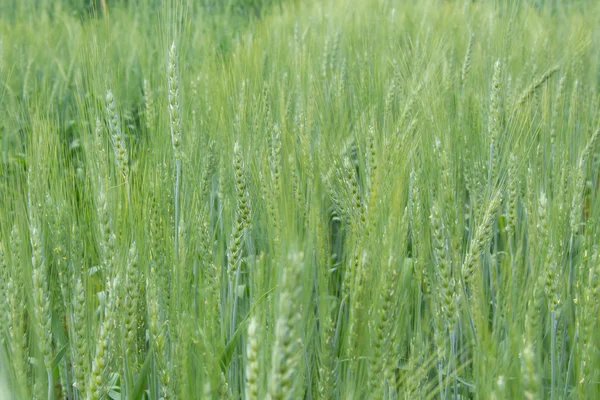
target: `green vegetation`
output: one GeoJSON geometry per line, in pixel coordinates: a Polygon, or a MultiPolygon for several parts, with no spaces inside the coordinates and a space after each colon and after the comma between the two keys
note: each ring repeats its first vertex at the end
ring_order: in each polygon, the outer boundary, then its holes
{"type": "Polygon", "coordinates": [[[108,1],[106,13],[91,1],[5,2],[0,17],[0,399],[589,399],[600,398],[600,167],[600,2],[378,1],[257,1],[205,2],[108,1]]]}

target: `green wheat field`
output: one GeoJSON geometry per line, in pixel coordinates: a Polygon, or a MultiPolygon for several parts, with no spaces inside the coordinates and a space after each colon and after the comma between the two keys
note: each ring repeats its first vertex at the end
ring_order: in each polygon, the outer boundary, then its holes
{"type": "Polygon", "coordinates": [[[426,0],[415,2],[392,0],[2,0],[0,8],[0,400],[159,399],[327,400],[498,399],[600,399],[600,2],[593,0],[426,0]]]}

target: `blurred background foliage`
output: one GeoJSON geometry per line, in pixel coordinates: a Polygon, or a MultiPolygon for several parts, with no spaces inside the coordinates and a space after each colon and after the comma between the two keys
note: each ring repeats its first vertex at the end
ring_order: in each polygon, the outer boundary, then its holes
{"type": "MultiPolygon", "coordinates": [[[[74,15],[84,18],[100,14],[107,10],[114,8],[128,7],[133,9],[142,10],[149,14],[157,13],[165,3],[174,2],[170,0],[53,0],[3,0],[0,4],[0,11],[3,16],[13,20],[29,13],[41,12],[45,10],[51,13],[58,8],[69,11],[74,15]]],[[[244,17],[258,17],[269,12],[272,7],[280,6],[283,1],[289,2],[298,0],[193,0],[191,1],[179,1],[174,3],[185,4],[186,9],[215,14],[226,14],[244,17]]]]}

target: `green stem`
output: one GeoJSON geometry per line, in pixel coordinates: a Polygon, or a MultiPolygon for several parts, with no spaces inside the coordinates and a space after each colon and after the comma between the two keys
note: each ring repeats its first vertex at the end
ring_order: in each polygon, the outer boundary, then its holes
{"type": "Polygon", "coordinates": [[[554,400],[555,398],[556,374],[556,336],[557,324],[556,311],[552,311],[551,316],[552,325],[551,334],[551,399],[554,400]]]}
{"type": "Polygon", "coordinates": [[[47,377],[48,383],[48,400],[55,400],[54,383],[53,375],[51,367],[47,367],[47,373],[48,379],[47,377]]]}

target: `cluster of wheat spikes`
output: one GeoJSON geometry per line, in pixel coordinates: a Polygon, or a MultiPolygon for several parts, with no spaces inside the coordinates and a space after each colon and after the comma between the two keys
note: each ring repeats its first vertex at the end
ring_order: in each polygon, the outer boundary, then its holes
{"type": "Polygon", "coordinates": [[[60,0],[39,9],[26,0],[0,19],[0,399],[600,399],[600,30],[600,4],[592,1],[560,2],[364,1],[335,0],[281,3],[250,19],[181,2],[168,2],[148,13],[143,1],[112,5],[109,13],[76,18],[60,0]]]}

